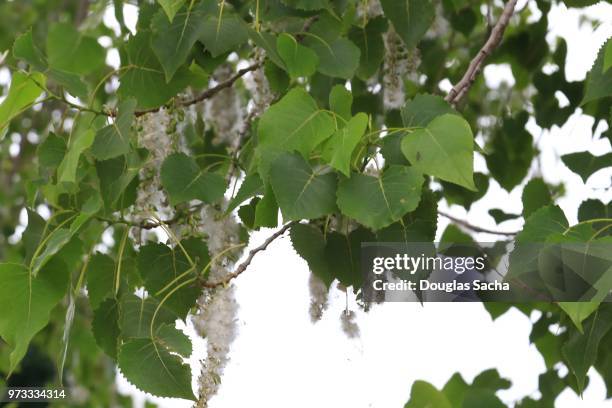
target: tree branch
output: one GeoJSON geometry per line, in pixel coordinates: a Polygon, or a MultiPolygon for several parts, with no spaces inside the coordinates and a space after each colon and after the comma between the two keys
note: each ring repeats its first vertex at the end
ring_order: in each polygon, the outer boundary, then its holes
{"type": "MultiPolygon", "coordinates": [[[[206,90],[194,98],[178,102],[177,105],[183,107],[187,107],[189,106],[211,98],[223,90],[229,88],[239,79],[248,73],[261,67],[262,63],[258,62],[240,70],[226,81],[220,83],[213,87],[206,90]]],[[[135,112],[135,116],[139,117],[149,113],[157,112],[162,108],[158,107],[150,109],[135,112]]],[[[110,116],[116,116],[117,112],[113,111],[110,116]]]]}
{"type": "Polygon", "coordinates": [[[275,240],[284,234],[295,222],[292,222],[285,225],[280,229],[272,235],[265,240],[261,245],[251,250],[248,255],[244,262],[243,262],[237,267],[235,271],[230,274],[225,278],[219,281],[215,282],[202,282],[202,286],[206,288],[214,288],[227,285],[231,280],[237,277],[245,271],[251,263],[256,254],[267,249],[268,246],[275,240]]]}
{"type": "Polygon", "coordinates": [[[501,41],[505,30],[514,12],[515,7],[518,0],[509,0],[506,4],[500,18],[492,30],[486,42],[475,57],[470,63],[468,68],[461,80],[453,87],[444,100],[454,105],[459,102],[465,95],[474,82],[481,69],[485,59],[495,50],[501,41]]]}
{"type": "Polygon", "coordinates": [[[486,228],[478,226],[472,224],[467,221],[457,218],[447,213],[438,210],[438,214],[465,228],[469,229],[475,232],[485,233],[497,235],[510,236],[514,236],[518,234],[518,231],[499,231],[486,228]]]}

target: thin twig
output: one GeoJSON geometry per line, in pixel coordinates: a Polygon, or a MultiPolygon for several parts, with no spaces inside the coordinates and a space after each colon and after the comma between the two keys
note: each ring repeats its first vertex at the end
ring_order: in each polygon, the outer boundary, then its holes
{"type": "MultiPolygon", "coordinates": [[[[194,98],[178,102],[177,105],[183,107],[187,107],[189,106],[211,98],[223,90],[229,88],[239,79],[248,73],[257,69],[263,64],[258,62],[240,70],[226,81],[220,83],[213,87],[206,90],[194,98]]],[[[134,112],[137,117],[150,113],[157,112],[162,108],[158,107],[134,112]]],[[[115,116],[116,112],[112,111],[111,116],[115,116]]]]}
{"type": "Polygon", "coordinates": [[[518,234],[518,231],[499,231],[486,228],[474,225],[462,219],[460,219],[442,211],[438,211],[438,214],[450,220],[455,223],[460,225],[475,232],[487,233],[490,234],[508,236],[514,236],[518,234]]]}
{"type": "Polygon", "coordinates": [[[105,222],[109,224],[120,224],[125,225],[129,227],[133,227],[142,229],[147,230],[151,230],[164,225],[171,225],[177,223],[182,217],[177,216],[171,219],[163,220],[160,222],[149,219],[145,219],[139,222],[132,221],[121,218],[115,219],[107,218],[100,216],[94,217],[100,221],[105,222]]]}
{"type": "Polygon", "coordinates": [[[467,92],[474,82],[481,69],[485,59],[495,50],[501,41],[502,37],[516,6],[517,0],[509,0],[506,4],[500,18],[492,30],[486,42],[475,57],[470,63],[468,68],[461,80],[453,87],[444,100],[454,105],[459,102],[467,92]]]}
{"type": "Polygon", "coordinates": [[[284,234],[295,222],[292,222],[285,225],[280,229],[272,235],[265,240],[261,245],[251,250],[248,255],[244,262],[239,265],[234,272],[230,274],[222,280],[215,282],[203,282],[201,286],[208,288],[214,288],[227,285],[231,280],[237,277],[245,271],[251,263],[256,254],[267,249],[268,246],[275,240],[284,234]]]}

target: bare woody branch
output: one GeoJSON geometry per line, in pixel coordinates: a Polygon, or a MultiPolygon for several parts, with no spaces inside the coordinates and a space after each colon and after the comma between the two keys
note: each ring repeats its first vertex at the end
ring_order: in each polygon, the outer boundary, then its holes
{"type": "Polygon", "coordinates": [[[248,255],[244,262],[243,262],[237,267],[235,271],[228,275],[227,277],[220,281],[214,282],[203,282],[201,286],[208,288],[214,288],[227,285],[230,281],[237,277],[245,271],[251,263],[256,254],[262,251],[265,251],[270,244],[275,240],[284,234],[294,223],[292,222],[285,225],[280,229],[269,237],[259,246],[251,250],[248,255]]]}
{"type": "Polygon", "coordinates": [[[500,231],[486,228],[474,225],[465,220],[463,220],[441,211],[438,211],[438,214],[463,227],[475,232],[486,233],[495,235],[508,236],[514,236],[519,233],[515,231],[500,231]]]}
{"type": "MultiPolygon", "coordinates": [[[[198,103],[211,98],[223,90],[231,87],[239,79],[248,73],[253,71],[261,67],[262,63],[258,62],[240,70],[227,80],[207,89],[197,96],[193,98],[176,102],[178,106],[185,107],[198,103]]],[[[76,105],[64,99],[63,101],[72,107],[78,110],[89,111],[99,114],[102,114],[111,117],[116,117],[118,112],[115,109],[108,112],[100,112],[76,105]]],[[[150,113],[154,113],[159,111],[161,107],[152,108],[144,110],[136,111],[134,116],[139,117],[150,113]]]]}
{"type": "Polygon", "coordinates": [[[459,102],[465,95],[474,82],[481,69],[485,59],[495,50],[501,41],[506,28],[514,12],[518,0],[509,0],[506,4],[500,18],[493,28],[486,42],[475,57],[470,63],[468,68],[461,80],[453,87],[444,100],[454,105],[459,102]]]}

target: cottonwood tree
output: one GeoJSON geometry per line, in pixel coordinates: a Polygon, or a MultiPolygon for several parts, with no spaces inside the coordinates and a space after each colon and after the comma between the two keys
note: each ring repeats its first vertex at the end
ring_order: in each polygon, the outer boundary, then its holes
{"type": "MultiPolygon", "coordinates": [[[[612,94],[612,43],[604,43],[585,81],[566,79],[567,47],[562,38],[549,38],[548,14],[552,7],[585,7],[596,0],[531,0],[519,10],[515,1],[465,0],[127,0],[18,1],[0,3],[3,99],[0,108],[0,367],[11,386],[19,376],[27,385],[62,382],[70,389],[70,406],[129,406],[131,402],[114,391],[115,368],[140,390],[156,396],[192,399],[201,407],[217,392],[237,328],[234,282],[275,239],[289,233],[294,249],[310,266],[313,322],[325,312],[329,290],[360,292],[359,249],[361,241],[433,242],[439,217],[451,218],[442,240],[469,242],[473,233],[489,232],[502,241],[611,242],[611,203],[588,199],[581,204],[575,226],[554,202],[565,194],[563,185],[550,185],[539,175],[537,146],[525,123],[531,120],[544,130],[563,125],[577,109],[592,118],[594,135],[612,140],[612,131],[596,132],[610,122],[612,94]],[[440,201],[469,209],[495,182],[508,192],[522,188],[523,214],[506,214],[492,201],[490,213],[499,225],[510,219],[525,219],[522,231],[489,230],[437,210],[440,201]],[[174,325],[177,320],[191,322],[208,345],[195,391],[186,358],[193,354],[190,339],[174,325]],[[481,73],[486,64],[509,64],[516,84],[489,89],[481,73]],[[252,231],[272,227],[269,238],[246,249],[252,231]],[[485,159],[488,171],[474,173],[474,155],[485,159]],[[115,10],[116,30],[102,23],[108,10],[115,10]],[[136,27],[128,28],[123,11],[137,12],[136,27]]],[[[602,375],[612,396],[612,307],[595,301],[588,303],[546,303],[514,305],[525,314],[540,311],[530,338],[544,358],[548,370],[540,376],[540,395],[516,402],[517,407],[552,407],[556,396],[568,386],[580,394],[587,384],[590,366],[602,375]]],[[[494,393],[511,385],[492,368],[469,384],[457,373],[441,391],[420,380],[413,385],[408,407],[504,406],[494,393]]],[[[596,156],[585,150],[562,157],[563,162],[586,182],[594,172],[612,165],[612,153],[596,156]]],[[[348,336],[358,336],[354,310],[342,313],[342,327],[348,336]]],[[[514,306],[488,303],[486,308],[495,319],[514,306]]],[[[609,291],[611,268],[601,281],[603,294],[609,291]]]]}

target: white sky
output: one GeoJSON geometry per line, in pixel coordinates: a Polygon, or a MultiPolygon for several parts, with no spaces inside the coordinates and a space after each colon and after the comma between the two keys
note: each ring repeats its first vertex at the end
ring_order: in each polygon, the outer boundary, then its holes
{"type": "MultiPolygon", "coordinates": [[[[331,305],[320,322],[311,325],[309,314],[308,267],[293,251],[288,238],[284,237],[271,245],[268,251],[257,256],[247,271],[236,280],[240,331],[231,351],[231,362],[226,368],[219,394],[210,401],[210,408],[259,407],[331,407],[374,408],[401,407],[408,400],[412,382],[418,379],[427,380],[439,388],[458,370],[468,382],[484,369],[497,368],[502,375],[512,380],[512,389],[497,394],[506,402],[514,401],[526,395],[537,397],[538,375],[545,371],[543,359],[528,339],[531,328],[530,319],[513,309],[493,323],[481,304],[425,304],[391,303],[375,306],[368,314],[358,310],[352,298],[350,308],[357,312],[361,336],[350,341],[341,330],[339,317],[345,303],[344,295],[333,288],[331,294],[331,305]]],[[[608,140],[594,141],[591,135],[592,118],[575,113],[565,126],[542,133],[532,120],[527,126],[542,152],[543,177],[550,183],[566,182],[568,194],[558,202],[573,223],[580,202],[588,198],[612,199],[612,192],[600,189],[611,185],[612,171],[601,171],[585,184],[559,161],[559,156],[570,152],[588,150],[600,154],[611,150],[608,140]]],[[[582,80],[590,68],[599,48],[612,33],[612,5],[601,3],[584,10],[568,10],[563,6],[555,7],[550,15],[551,39],[561,35],[568,43],[567,74],[570,80],[582,80]],[[584,13],[603,22],[594,32],[588,25],[579,26],[579,16],[584,13]]],[[[486,212],[491,208],[501,208],[508,212],[521,212],[520,188],[509,195],[492,180],[490,190],[482,200],[474,204],[468,215],[461,207],[452,206],[448,211],[478,225],[496,228],[494,221],[486,212]]],[[[592,370],[591,382],[581,399],[567,388],[555,402],[558,408],[611,407],[612,401],[604,402],[605,388],[602,379],[592,370]]],[[[509,69],[503,66],[490,66],[484,72],[490,85],[512,79],[509,69]]],[[[198,360],[205,357],[205,340],[195,339],[195,352],[191,360],[194,374],[200,371],[198,360]]],[[[119,377],[120,390],[136,395],[137,407],[142,404],[143,396],[119,377]]],[[[157,400],[165,407],[191,407],[188,401],[157,400]]],[[[259,245],[272,231],[268,230],[253,234],[253,246],[259,245]]],[[[130,8],[125,10],[129,26],[135,25],[135,10],[130,8]]],[[[520,221],[510,221],[499,227],[508,230],[520,228],[520,221]]],[[[476,157],[475,170],[486,170],[482,157],[476,157]]],[[[105,17],[106,24],[117,25],[110,11],[105,17]]],[[[441,217],[439,234],[448,222],[441,217]]],[[[484,241],[492,237],[480,233],[479,240],[484,241]]]]}

